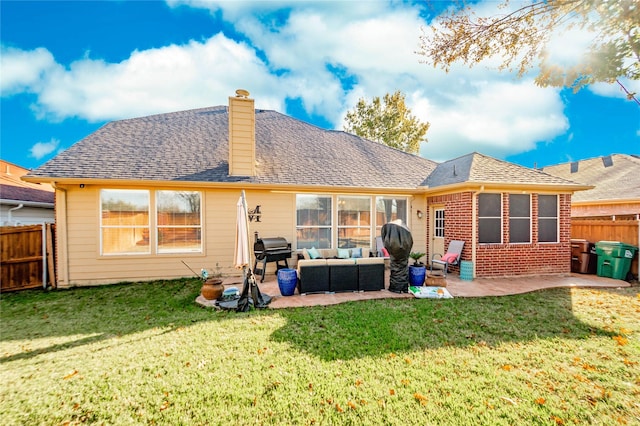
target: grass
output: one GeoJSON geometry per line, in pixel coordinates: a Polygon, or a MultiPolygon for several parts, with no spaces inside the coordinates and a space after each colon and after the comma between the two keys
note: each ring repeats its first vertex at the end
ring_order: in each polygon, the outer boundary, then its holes
{"type": "Polygon", "coordinates": [[[561,289],[507,297],[444,300],[392,299],[348,303],[326,307],[252,311],[248,313],[219,312],[199,307],[194,302],[201,285],[194,279],[45,292],[37,291],[2,295],[0,303],[0,417],[3,425],[66,424],[364,424],[547,425],[640,423],[640,287],[613,290],[561,289]]]}

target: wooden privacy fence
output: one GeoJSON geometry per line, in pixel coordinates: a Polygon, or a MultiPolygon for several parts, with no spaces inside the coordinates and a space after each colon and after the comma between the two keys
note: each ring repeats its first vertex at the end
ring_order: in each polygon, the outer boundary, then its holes
{"type": "MultiPolygon", "coordinates": [[[[584,239],[594,243],[601,241],[617,241],[638,247],[639,245],[639,227],[640,221],[636,220],[604,220],[582,219],[572,219],[571,228],[571,239],[584,239]]],[[[638,277],[638,254],[637,252],[631,266],[631,272],[638,277]]]]}
{"type": "Polygon", "coordinates": [[[43,288],[44,278],[50,286],[55,287],[55,268],[54,241],[55,225],[47,224],[45,225],[36,225],[12,227],[0,227],[0,292],[34,288],[43,288]]]}

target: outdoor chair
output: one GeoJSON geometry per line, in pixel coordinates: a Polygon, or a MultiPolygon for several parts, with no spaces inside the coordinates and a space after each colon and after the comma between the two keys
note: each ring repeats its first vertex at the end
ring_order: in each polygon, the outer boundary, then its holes
{"type": "Polygon", "coordinates": [[[465,241],[453,240],[449,242],[449,247],[447,251],[444,255],[437,253],[433,254],[431,261],[430,268],[430,272],[432,273],[434,269],[434,264],[437,268],[435,269],[442,269],[445,277],[448,271],[448,267],[451,265],[458,265],[459,263],[465,241]]]}
{"type": "Polygon", "coordinates": [[[389,255],[384,246],[383,240],[381,236],[377,236],[379,237],[376,237],[376,256],[379,257],[389,258],[389,255]]]}

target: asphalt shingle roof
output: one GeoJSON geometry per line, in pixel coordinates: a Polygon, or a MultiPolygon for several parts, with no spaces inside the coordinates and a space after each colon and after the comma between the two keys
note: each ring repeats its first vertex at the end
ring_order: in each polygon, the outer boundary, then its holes
{"type": "Polygon", "coordinates": [[[474,152],[439,164],[428,178],[426,183],[430,188],[461,183],[496,184],[550,185],[580,186],[576,182],[549,174],[539,170],[531,169],[474,152]]]}
{"type": "Polygon", "coordinates": [[[438,163],[340,131],[328,131],[271,110],[256,110],[256,145],[257,177],[228,176],[228,110],[225,105],[110,122],[32,172],[30,177],[57,178],[105,179],[205,182],[239,182],[269,184],[311,185],[345,187],[415,188],[421,185],[438,163]]]}
{"type": "Polygon", "coordinates": [[[615,154],[609,156],[593,158],[571,163],[566,163],[544,167],[544,172],[585,184],[596,186],[592,189],[578,192],[572,197],[572,201],[577,202],[608,200],[640,199],[640,157],[635,155],[615,154]]]}
{"type": "Polygon", "coordinates": [[[23,201],[29,202],[48,203],[53,204],[55,196],[54,192],[36,189],[28,187],[22,187],[0,184],[0,199],[6,200],[10,200],[18,202],[23,201]]]}

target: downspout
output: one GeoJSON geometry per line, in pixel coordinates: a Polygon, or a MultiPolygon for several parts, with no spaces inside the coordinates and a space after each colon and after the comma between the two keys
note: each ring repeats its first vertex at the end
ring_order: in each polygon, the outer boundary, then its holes
{"type": "Polygon", "coordinates": [[[42,244],[43,264],[42,262],[43,268],[43,282],[42,286],[45,291],[47,287],[47,251],[46,249],[47,245],[47,241],[46,224],[44,221],[42,224],[42,244]]]}
{"type": "Polygon", "coordinates": [[[58,195],[60,198],[60,203],[56,202],[55,212],[56,220],[56,239],[61,242],[56,247],[58,254],[57,258],[58,260],[58,281],[63,283],[67,287],[69,282],[68,259],[68,246],[67,248],[68,236],[67,201],[67,189],[58,186],[56,182],[51,182],[51,186],[56,190],[56,201],[58,201],[58,195]],[[62,273],[62,279],[59,278],[62,273]],[[63,208],[60,209],[60,204],[63,208]]]}
{"type": "Polygon", "coordinates": [[[477,257],[476,253],[477,247],[477,219],[478,221],[477,212],[477,196],[485,190],[484,184],[482,185],[479,190],[472,193],[472,249],[472,263],[473,267],[472,276],[475,280],[476,276],[476,267],[477,257]]]}
{"type": "Polygon", "coordinates": [[[12,212],[16,210],[22,209],[24,206],[23,202],[22,204],[21,202],[19,205],[15,207],[8,210],[8,215],[7,220],[8,218],[8,224],[11,226],[13,223],[12,216],[12,212]]]}

